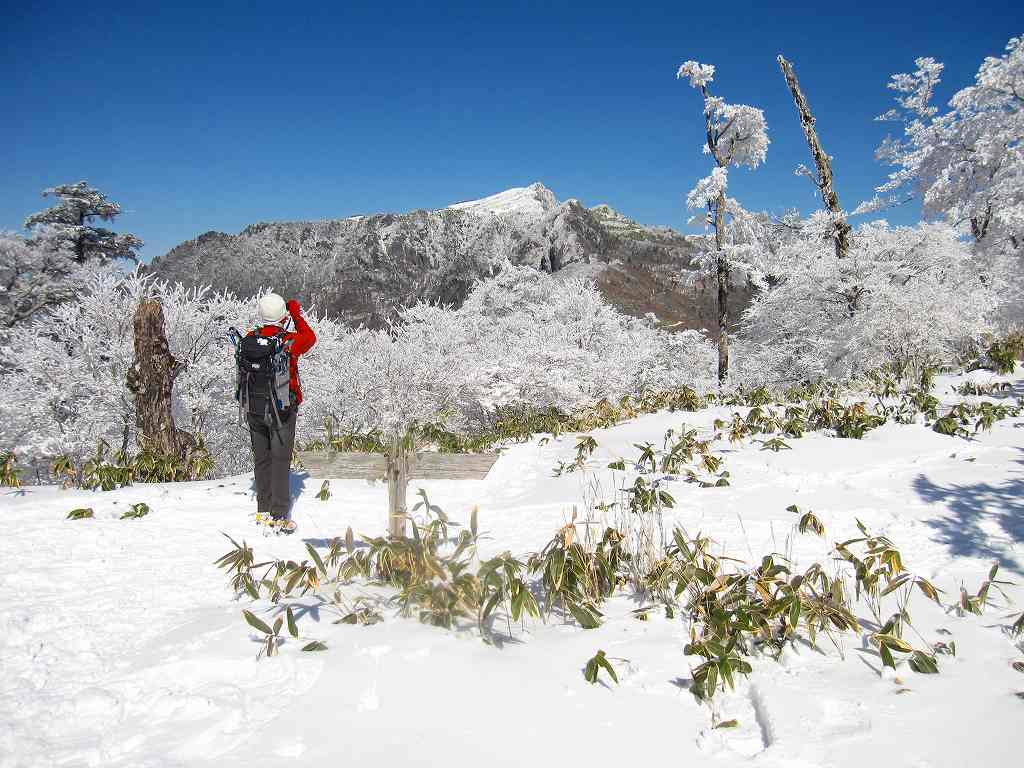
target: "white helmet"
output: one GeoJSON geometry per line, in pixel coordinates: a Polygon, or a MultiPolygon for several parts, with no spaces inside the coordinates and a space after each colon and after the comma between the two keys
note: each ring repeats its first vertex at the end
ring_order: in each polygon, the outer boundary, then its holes
{"type": "Polygon", "coordinates": [[[271,292],[260,298],[258,302],[260,316],[265,323],[277,323],[287,317],[288,313],[285,301],[280,295],[271,292]]]}

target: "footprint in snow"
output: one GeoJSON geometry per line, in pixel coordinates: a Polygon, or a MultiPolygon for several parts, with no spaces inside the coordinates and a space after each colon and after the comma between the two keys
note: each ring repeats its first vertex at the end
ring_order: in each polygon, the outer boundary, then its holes
{"type": "Polygon", "coordinates": [[[357,711],[362,712],[378,710],[380,705],[376,681],[369,687],[361,696],[357,706],[357,711]]]}
{"type": "Polygon", "coordinates": [[[430,649],[426,647],[405,653],[402,656],[403,660],[408,661],[418,661],[427,658],[430,654],[430,649]]]}
{"type": "MultiPolygon", "coordinates": [[[[362,694],[357,705],[357,711],[362,712],[379,710],[379,697],[377,693],[377,680],[375,678],[371,687],[362,694]]],[[[379,668],[380,660],[382,657],[391,652],[392,648],[388,645],[377,645],[361,648],[357,651],[358,655],[369,655],[375,660],[375,666],[379,668]]]]}
{"type": "Polygon", "coordinates": [[[378,661],[383,656],[391,652],[392,648],[388,645],[376,645],[361,648],[357,651],[359,655],[369,655],[378,661]]]}
{"type": "Polygon", "coordinates": [[[871,729],[871,721],[866,708],[861,704],[827,698],[820,701],[822,712],[820,723],[822,735],[827,738],[831,738],[863,734],[871,729]]]}
{"type": "Polygon", "coordinates": [[[118,721],[123,717],[123,705],[121,699],[110,691],[100,688],[87,688],[76,693],[71,703],[71,707],[74,715],[73,722],[76,727],[91,728],[118,721]]]}
{"type": "Polygon", "coordinates": [[[296,742],[279,746],[274,751],[275,756],[287,758],[298,758],[305,752],[305,745],[301,742],[296,742]]]}

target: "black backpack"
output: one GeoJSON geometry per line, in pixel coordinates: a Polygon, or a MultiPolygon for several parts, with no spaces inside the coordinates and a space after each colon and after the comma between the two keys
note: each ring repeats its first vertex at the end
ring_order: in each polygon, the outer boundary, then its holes
{"type": "Polygon", "coordinates": [[[240,423],[247,415],[255,417],[275,431],[289,418],[294,396],[290,388],[290,353],[291,341],[282,339],[283,328],[271,336],[263,336],[257,331],[243,337],[236,329],[232,335],[236,350],[237,381],[235,397],[239,404],[239,415],[240,423]]]}

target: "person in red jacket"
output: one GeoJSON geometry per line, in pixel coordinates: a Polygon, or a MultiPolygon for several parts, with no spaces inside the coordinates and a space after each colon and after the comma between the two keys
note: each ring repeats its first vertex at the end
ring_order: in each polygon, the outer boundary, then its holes
{"type": "Polygon", "coordinates": [[[283,532],[290,533],[296,528],[290,518],[290,471],[299,406],[303,399],[298,369],[298,358],[309,351],[316,342],[315,333],[302,316],[299,302],[293,299],[286,302],[277,293],[268,293],[259,300],[259,312],[262,323],[250,333],[265,336],[279,335],[285,342],[290,342],[290,404],[280,413],[280,429],[274,430],[261,419],[251,414],[247,415],[254,459],[258,519],[270,518],[272,523],[283,532]],[[294,325],[294,331],[287,330],[290,319],[294,325]]]}

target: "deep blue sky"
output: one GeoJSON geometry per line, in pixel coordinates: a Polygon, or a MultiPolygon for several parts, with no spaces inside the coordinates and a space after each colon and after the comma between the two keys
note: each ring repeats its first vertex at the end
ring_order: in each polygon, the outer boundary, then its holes
{"type": "MultiPolygon", "coordinates": [[[[885,168],[872,159],[877,142],[897,125],[872,122],[893,103],[886,84],[892,72],[914,70],[913,58],[929,54],[946,64],[941,100],[969,83],[985,55],[1001,55],[1009,37],[1024,33],[1024,3],[986,2],[982,11],[959,2],[847,3],[825,15],[826,3],[557,3],[276,3],[154,4],[4,2],[0,40],[0,229],[19,229],[25,216],[46,206],[39,192],[56,183],[85,179],[122,204],[125,212],[115,227],[142,236],[146,260],[206,230],[234,232],[256,221],[333,218],[368,212],[433,208],[541,180],[561,198],[609,204],[643,223],[685,227],[684,194],[710,169],[702,149],[701,99],[675,72],[686,58],[717,65],[715,90],[727,99],[764,108],[771,138],[767,164],[752,174],[733,174],[729,191],[751,209],[814,208],[811,184],[791,174],[797,163],[811,164],[792,101],[774,59],[780,51],[793,60],[835,168],[841,203],[850,210],[884,179],[885,168]]],[[[902,221],[917,213],[907,208],[889,218],[902,221]]]]}

